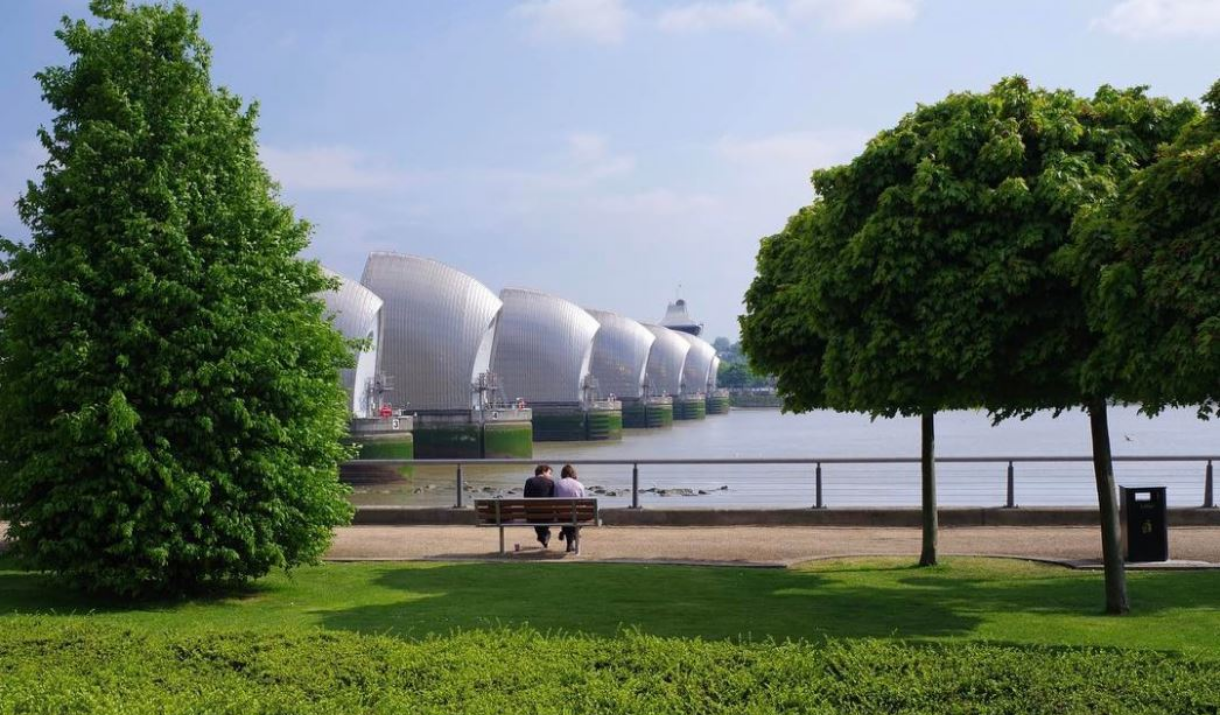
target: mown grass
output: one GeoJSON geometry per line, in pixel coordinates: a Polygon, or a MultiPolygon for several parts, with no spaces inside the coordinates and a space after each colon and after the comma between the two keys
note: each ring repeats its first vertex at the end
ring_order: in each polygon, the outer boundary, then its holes
{"type": "Polygon", "coordinates": [[[189,633],[155,633],[92,620],[17,616],[0,635],[0,713],[161,713],[347,713],[884,713],[1075,713],[1196,714],[1220,712],[1220,684],[1214,662],[1154,653],[1131,657],[1131,652],[962,643],[920,646],[866,639],[822,643],[749,643],[660,638],[628,632],[615,637],[545,636],[528,629],[474,631],[416,641],[313,630],[289,634],[194,629],[189,633]]]}
{"type": "Polygon", "coordinates": [[[531,626],[544,632],[614,636],[627,627],[658,636],[713,639],[841,639],[874,638],[919,642],[985,641],[1018,644],[1160,650],[1220,661],[1220,572],[1134,572],[1129,575],[1134,614],[1119,618],[1104,615],[1101,574],[1017,561],[958,558],[932,569],[914,569],[906,559],[872,559],[821,562],[790,570],[589,564],[401,563],[331,564],[268,577],[245,592],[224,597],[138,603],[102,601],[68,593],[44,576],[15,571],[11,561],[0,560],[0,628],[16,626],[10,614],[40,615],[53,621],[85,621],[123,626],[138,631],[184,634],[230,630],[294,633],[316,628],[417,639],[460,629],[531,626]]]}

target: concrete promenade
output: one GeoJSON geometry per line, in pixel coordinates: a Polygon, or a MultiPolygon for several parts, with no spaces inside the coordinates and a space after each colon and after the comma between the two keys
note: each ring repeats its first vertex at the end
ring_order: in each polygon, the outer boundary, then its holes
{"type": "MultiPolygon", "coordinates": [[[[562,543],[555,538],[545,552],[534,539],[533,529],[516,527],[505,530],[509,552],[518,543],[523,551],[507,556],[512,561],[610,561],[787,566],[803,561],[838,556],[871,555],[919,555],[921,534],[918,528],[750,526],[704,527],[604,526],[583,531],[581,556],[564,555],[562,543]]],[[[327,558],[334,560],[440,560],[499,559],[497,529],[468,526],[354,526],[339,529],[327,558]]],[[[1039,526],[1005,527],[942,527],[938,540],[941,555],[989,555],[1076,562],[1087,562],[1101,559],[1098,527],[1068,526],[1045,527],[1039,526]]],[[[1220,564],[1220,526],[1172,528],[1170,535],[1171,557],[1176,561],[1220,564]]]]}

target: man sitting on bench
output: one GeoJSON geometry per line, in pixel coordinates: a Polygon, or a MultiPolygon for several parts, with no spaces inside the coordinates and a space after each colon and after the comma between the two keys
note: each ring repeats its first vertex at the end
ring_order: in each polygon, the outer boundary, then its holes
{"type": "MultiPolygon", "coordinates": [[[[528,479],[525,483],[523,495],[526,498],[550,498],[555,496],[555,483],[552,478],[552,468],[546,464],[538,464],[535,469],[533,477],[528,479]]],[[[544,548],[548,548],[551,535],[550,527],[540,526],[535,528],[537,539],[544,548]]]]}

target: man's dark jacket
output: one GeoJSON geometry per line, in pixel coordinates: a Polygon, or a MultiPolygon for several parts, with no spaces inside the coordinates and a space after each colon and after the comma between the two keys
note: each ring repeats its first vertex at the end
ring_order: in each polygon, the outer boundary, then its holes
{"type": "Polygon", "coordinates": [[[555,485],[553,480],[545,476],[535,476],[528,479],[525,484],[523,495],[527,498],[549,498],[554,496],[555,485]]]}

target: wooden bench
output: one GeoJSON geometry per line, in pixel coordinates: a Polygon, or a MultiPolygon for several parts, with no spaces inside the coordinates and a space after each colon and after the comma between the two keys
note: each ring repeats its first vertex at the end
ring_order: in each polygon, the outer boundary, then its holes
{"type": "MultiPolygon", "coordinates": [[[[600,526],[600,521],[597,498],[496,498],[492,499],[476,499],[474,504],[478,527],[499,527],[500,554],[505,554],[505,541],[504,528],[509,527],[565,527],[600,526]]],[[[579,529],[576,530],[573,548],[579,555],[579,529]]]]}

